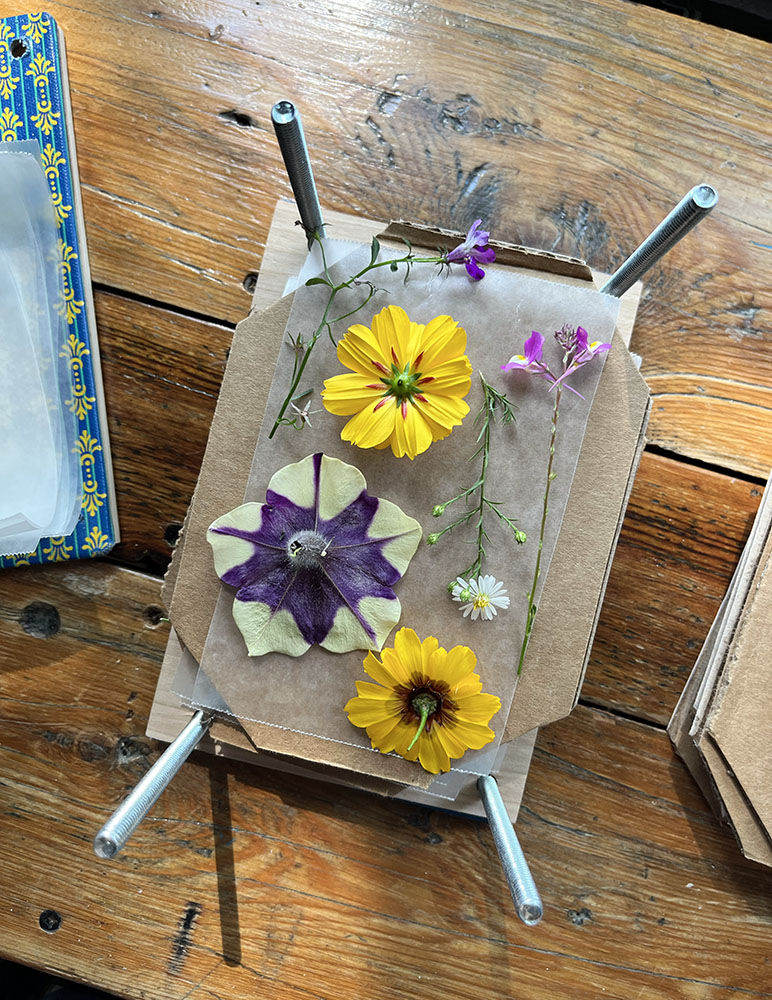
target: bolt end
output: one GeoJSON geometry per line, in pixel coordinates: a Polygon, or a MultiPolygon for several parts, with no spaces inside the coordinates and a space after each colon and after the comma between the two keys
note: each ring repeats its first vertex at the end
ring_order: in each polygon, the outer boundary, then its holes
{"type": "Polygon", "coordinates": [[[274,105],[271,112],[271,117],[273,122],[280,125],[292,122],[296,117],[296,110],[294,104],[287,100],[281,100],[274,105]]]}
{"type": "Polygon", "coordinates": [[[535,926],[541,922],[543,915],[543,908],[539,903],[527,902],[517,906],[518,915],[523,923],[528,926],[535,926]]]}
{"type": "Polygon", "coordinates": [[[112,838],[101,832],[96,835],[93,844],[94,852],[99,857],[105,859],[112,859],[117,854],[119,850],[117,842],[112,838]]]}
{"type": "Polygon", "coordinates": [[[705,211],[711,210],[717,203],[719,199],[719,195],[715,188],[708,184],[701,184],[696,186],[692,189],[691,196],[694,203],[697,207],[705,211]]]}

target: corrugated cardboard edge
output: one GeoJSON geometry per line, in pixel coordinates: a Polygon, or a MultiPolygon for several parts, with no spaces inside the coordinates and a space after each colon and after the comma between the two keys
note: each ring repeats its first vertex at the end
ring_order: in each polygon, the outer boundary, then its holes
{"type": "MultiPolygon", "coordinates": [[[[532,728],[535,717],[541,726],[568,715],[576,704],[587,664],[613,557],[633,480],[644,445],[644,434],[650,408],[649,390],[616,332],[591,410],[559,536],[534,623],[534,627],[503,738],[511,740],[532,728]],[[556,686],[550,682],[558,671],[569,671],[571,663],[579,665],[575,668],[576,684],[556,686]],[[571,629],[556,629],[552,626],[559,615],[571,623],[571,629]],[[615,512],[616,517],[601,517],[599,512],[615,512]]],[[[561,474],[559,429],[556,451],[557,472],[561,474]]]]}
{"type": "MultiPolygon", "coordinates": [[[[489,245],[495,249],[497,264],[567,276],[583,280],[592,280],[592,272],[585,262],[575,258],[551,252],[498,241],[491,239],[489,245]]],[[[420,225],[399,220],[391,222],[381,235],[382,238],[395,241],[406,240],[411,244],[430,249],[449,250],[459,245],[464,239],[463,235],[452,231],[420,225]]]]}

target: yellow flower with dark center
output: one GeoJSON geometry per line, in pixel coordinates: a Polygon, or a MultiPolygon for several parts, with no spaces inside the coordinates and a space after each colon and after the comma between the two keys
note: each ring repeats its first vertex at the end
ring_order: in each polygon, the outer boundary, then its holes
{"type": "Polygon", "coordinates": [[[345,710],[354,725],[365,729],[374,748],[384,753],[395,752],[410,761],[418,759],[425,770],[435,774],[450,770],[450,758],[460,758],[469,749],[480,749],[495,738],[489,726],[491,718],[502,707],[499,698],[483,692],[479,676],[474,671],[477,657],[467,646],[456,646],[449,650],[440,647],[437,638],[430,636],[422,642],[411,628],[403,628],[396,634],[393,649],[383,649],[380,661],[371,651],[364,660],[364,670],[376,683],[356,681],[358,695],[347,702],[345,710]]]}
{"type": "Polygon", "coordinates": [[[352,371],[326,379],[323,394],[324,405],[331,413],[352,417],[340,432],[342,439],[360,447],[384,449],[390,445],[396,457],[407,456],[411,459],[428,449],[432,442],[445,438],[470,410],[464,399],[470,389],[472,368],[466,354],[466,333],[449,315],[438,316],[425,325],[412,322],[401,307],[389,306],[373,317],[371,328],[358,324],[350,327],[338,344],[337,355],[341,363],[352,371]]]}

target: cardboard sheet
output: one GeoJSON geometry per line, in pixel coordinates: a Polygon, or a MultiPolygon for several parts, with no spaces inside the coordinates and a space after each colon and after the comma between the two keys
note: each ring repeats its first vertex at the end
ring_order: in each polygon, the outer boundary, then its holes
{"type": "MultiPolygon", "coordinates": [[[[473,367],[519,405],[516,425],[495,426],[486,492],[527,532],[531,543],[518,548],[509,529],[489,515],[486,571],[507,583],[513,606],[491,622],[464,620],[445,588],[474,558],[473,532],[459,528],[435,546],[420,545],[405,577],[395,588],[403,607],[400,625],[414,626],[422,638],[431,631],[446,648],[463,643],[474,649],[486,690],[501,697],[502,709],[490,724],[501,739],[514,689],[517,658],[525,624],[526,602],[517,595],[527,594],[535,565],[554,401],[546,383],[522,372],[502,373],[500,368],[534,329],[552,331],[574,316],[600,341],[612,338],[618,302],[585,286],[561,285],[527,275],[495,272],[473,285],[463,273],[440,278],[427,268],[429,279],[381,271],[377,281],[391,294],[379,293],[355,319],[366,324],[386,303],[398,302],[415,321],[424,322],[447,311],[468,331],[467,352],[473,367]]],[[[406,762],[374,751],[365,732],[352,727],[341,707],[355,693],[354,680],[363,679],[361,651],[336,655],[314,648],[298,659],[274,653],[251,659],[231,614],[233,589],[222,587],[200,664],[206,675],[231,706],[256,745],[277,751],[276,728],[319,738],[311,759],[401,781],[406,762]]],[[[302,431],[281,427],[272,442],[267,438],[292,375],[292,350],[286,334],[312,331],[327,299],[326,288],[316,286],[296,291],[244,499],[262,503],[269,477],[284,465],[320,451],[356,465],[365,474],[370,494],[392,500],[423,525],[424,537],[444,524],[430,515],[434,504],[455,495],[477,477],[480,459],[471,461],[479,431],[472,418],[482,404],[482,389],[476,376],[467,400],[472,410],[461,427],[413,461],[395,459],[391,452],[357,449],[339,439],[345,419],[322,412],[302,431]]],[[[585,398],[563,390],[555,464],[537,600],[549,567],[593,399],[606,354],[572,376],[572,384],[585,398]]],[[[342,371],[328,338],[321,338],[309,362],[302,388],[314,387],[316,400],[325,378],[342,371]]],[[[486,774],[491,747],[465,754],[462,770],[486,774]]],[[[370,256],[367,247],[333,269],[335,281],[359,270],[370,256]]],[[[336,313],[348,313],[365,295],[359,287],[336,298],[336,313]]],[[[544,353],[557,368],[561,353],[550,335],[544,353]]],[[[340,339],[351,319],[333,329],[340,339]]],[[[418,780],[425,781],[423,771],[409,765],[418,780]]]]}
{"type": "Polygon", "coordinates": [[[772,631],[772,534],[772,493],[765,491],[754,524],[725,597],[667,729],[670,737],[718,816],[731,826],[747,858],[772,866],[772,796],[770,790],[772,775],[771,731],[769,708],[772,689],[768,652],[772,631]]]}
{"type": "MultiPolygon", "coordinates": [[[[619,365],[607,364],[602,377],[615,387],[608,398],[611,422],[605,434],[592,412],[590,428],[604,449],[595,458],[594,471],[584,475],[584,486],[576,502],[571,505],[574,537],[579,539],[583,560],[593,551],[592,570],[580,575],[578,591],[584,593],[584,606],[567,608],[565,588],[551,586],[548,577],[539,612],[543,619],[569,622],[569,615],[580,613],[581,628],[562,630],[564,639],[575,632],[578,638],[568,650],[563,643],[556,661],[544,653],[534,660],[551,673],[547,684],[521,684],[505,738],[566,714],[575,703],[616,536],[640,447],[649,396],[622,343],[608,358],[619,357],[619,365]],[[598,544],[587,544],[586,524],[603,527],[598,544]]],[[[198,544],[207,526],[219,513],[241,502],[245,482],[244,449],[238,447],[227,425],[238,426],[254,439],[263,409],[270,367],[265,360],[276,355],[280,335],[287,322],[289,303],[287,299],[265,314],[240,323],[234,342],[200,479],[164,591],[165,600],[171,604],[172,619],[194,654],[200,656],[219,585],[211,570],[209,547],[198,544]]],[[[313,753],[313,747],[303,748],[303,737],[275,729],[274,745],[280,753],[313,753]]],[[[529,652],[525,674],[528,678],[532,657],[539,649],[539,616],[529,652]]],[[[508,344],[505,358],[521,348],[521,342],[508,344]]],[[[576,566],[575,554],[567,550],[569,569],[576,566]]],[[[586,448],[578,467],[580,472],[590,453],[586,448]]],[[[606,388],[597,398],[607,399],[606,388]]],[[[510,648],[520,643],[510,639],[510,648]]],[[[458,609],[449,602],[451,613],[458,609]]]]}

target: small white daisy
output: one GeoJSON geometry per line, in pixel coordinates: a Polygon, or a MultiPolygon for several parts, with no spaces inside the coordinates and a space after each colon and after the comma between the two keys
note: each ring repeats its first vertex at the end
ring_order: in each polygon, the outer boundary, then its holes
{"type": "Polygon", "coordinates": [[[465,580],[459,576],[453,586],[452,595],[454,601],[465,602],[460,609],[467,618],[470,614],[473,621],[478,619],[491,620],[497,615],[497,609],[507,609],[511,603],[502,583],[498,581],[492,576],[487,575],[465,580]]]}

